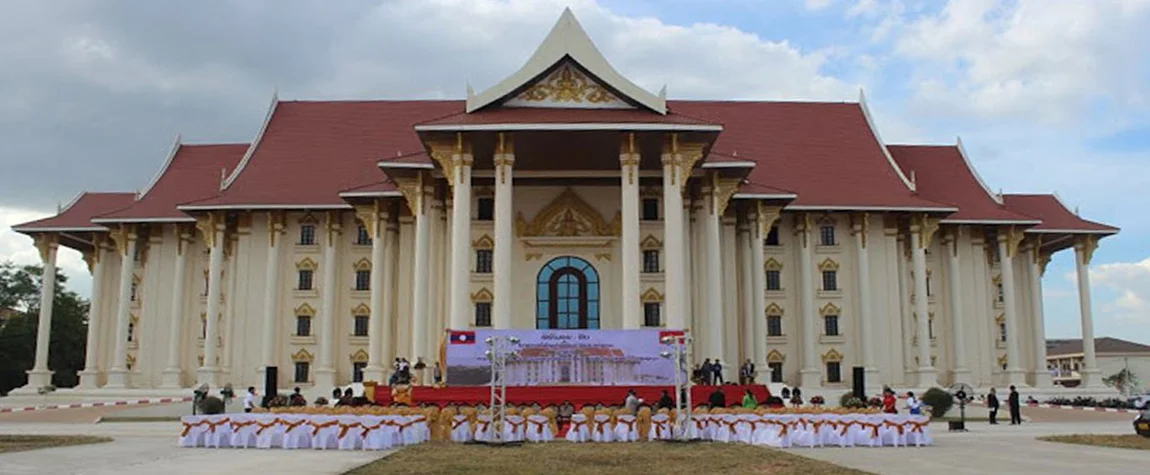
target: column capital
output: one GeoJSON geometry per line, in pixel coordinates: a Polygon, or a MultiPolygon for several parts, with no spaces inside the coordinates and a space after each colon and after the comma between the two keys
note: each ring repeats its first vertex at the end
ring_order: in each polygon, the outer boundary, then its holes
{"type": "Polygon", "coordinates": [[[671,185],[678,185],[681,191],[685,190],[694,166],[703,156],[704,144],[691,142],[685,143],[680,141],[679,134],[673,133],[665,135],[664,140],[662,158],[662,162],[665,167],[671,167],[673,171],[671,185]]]}
{"type": "Polygon", "coordinates": [[[1003,258],[1016,256],[1020,245],[1025,237],[1022,230],[1014,226],[1008,226],[1004,228],[1000,228],[998,235],[999,242],[1005,242],[1007,250],[1006,254],[1003,258]]]}
{"type": "Polygon", "coordinates": [[[867,236],[869,229],[869,213],[862,212],[860,213],[851,213],[851,229],[853,235],[861,234],[861,244],[864,249],[867,245],[867,236]]]}
{"type": "Polygon", "coordinates": [[[1088,266],[1091,262],[1094,251],[1098,248],[1098,240],[1096,236],[1090,235],[1084,235],[1077,238],[1074,246],[1076,251],[1082,253],[1082,260],[1083,264],[1088,266]]]}
{"type": "Polygon", "coordinates": [[[940,227],[938,218],[931,217],[930,215],[923,213],[912,218],[911,225],[911,233],[918,233],[919,241],[919,246],[924,249],[929,248],[932,240],[940,227]]]}
{"type": "Polygon", "coordinates": [[[454,187],[457,177],[456,173],[460,167],[470,167],[472,163],[473,159],[471,143],[462,132],[457,132],[454,141],[448,142],[433,142],[429,144],[432,158],[439,164],[450,186],[454,187]]]}
{"type": "Polygon", "coordinates": [[[91,250],[84,251],[82,257],[87,266],[89,272],[95,275],[95,267],[101,261],[104,242],[106,238],[104,234],[100,233],[94,233],[92,242],[93,246],[91,250]]]}
{"type": "Polygon", "coordinates": [[[342,234],[341,211],[327,211],[324,225],[325,231],[325,235],[327,239],[326,245],[329,247],[334,247],[339,237],[342,234]]]}
{"type": "Polygon", "coordinates": [[[121,256],[127,256],[129,249],[129,244],[137,239],[136,229],[135,225],[129,224],[121,224],[109,233],[109,237],[112,239],[116,246],[117,250],[121,256]]]}
{"type": "Polygon", "coordinates": [[[365,204],[359,204],[354,206],[356,216],[364,225],[369,231],[373,239],[377,239],[381,237],[384,230],[384,225],[390,217],[385,203],[380,200],[373,200],[369,203],[365,204]]]}
{"type": "Polygon", "coordinates": [[[625,135],[620,147],[620,161],[622,172],[627,178],[627,184],[631,185],[635,184],[641,157],[638,147],[635,140],[635,135],[633,132],[625,135]]]}
{"type": "Polygon", "coordinates": [[[425,172],[417,172],[414,178],[396,178],[395,181],[400,191],[403,195],[405,199],[405,203],[413,216],[419,216],[423,215],[426,209],[427,194],[427,185],[430,181],[425,172]]]}
{"type": "Polygon", "coordinates": [[[277,245],[278,241],[285,231],[285,212],[281,210],[267,211],[268,225],[268,233],[269,245],[273,246],[277,245]]]}
{"type": "Polygon", "coordinates": [[[59,245],[59,237],[56,233],[50,232],[36,234],[33,239],[36,247],[39,252],[42,262],[46,263],[54,259],[54,255],[59,245]]]}
{"type": "Polygon", "coordinates": [[[225,224],[222,215],[218,212],[209,212],[197,217],[196,227],[200,232],[206,245],[211,248],[223,243],[216,242],[217,232],[224,229],[225,224]]]}
{"type": "Polygon", "coordinates": [[[730,201],[731,197],[736,193],[741,182],[739,179],[725,179],[720,176],[718,172],[713,172],[709,174],[709,182],[708,193],[711,200],[710,212],[721,216],[725,213],[730,201]]]}

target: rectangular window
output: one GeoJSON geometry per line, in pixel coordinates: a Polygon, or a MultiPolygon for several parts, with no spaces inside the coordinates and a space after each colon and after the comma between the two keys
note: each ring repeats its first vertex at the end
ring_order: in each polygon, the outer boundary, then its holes
{"type": "Polygon", "coordinates": [[[310,363],[305,361],[299,361],[294,363],[294,382],[299,383],[305,383],[309,382],[310,363]]]}
{"type": "Polygon", "coordinates": [[[642,254],[643,264],[642,268],[644,273],[656,273],[660,272],[660,250],[644,250],[642,254]]]}
{"type": "Polygon", "coordinates": [[[316,245],[315,225],[309,224],[301,225],[298,245],[316,245]]]}
{"type": "Polygon", "coordinates": [[[931,276],[928,274],[926,278],[926,293],[928,297],[932,296],[932,293],[931,276]]]}
{"type": "Polygon", "coordinates": [[[997,284],[996,283],[997,302],[999,303],[1003,303],[1004,301],[1004,290],[1003,286],[1001,283],[997,284]]]}
{"type": "Polygon", "coordinates": [[[823,291],[838,291],[837,280],[837,271],[829,270],[827,271],[822,271],[823,291]]]}
{"type": "Polygon", "coordinates": [[[475,327],[491,327],[491,322],[492,304],[489,302],[477,302],[475,305],[475,327]]]}
{"type": "Polygon", "coordinates": [[[306,270],[298,270],[298,283],[297,290],[313,290],[313,283],[314,271],[304,269],[306,270]]]}
{"type": "Polygon", "coordinates": [[[769,362],[768,367],[770,370],[770,381],[773,383],[783,383],[783,362],[769,362]]]}
{"type": "Polygon", "coordinates": [[[311,336],[311,317],[306,315],[301,315],[296,317],[296,336],[302,337],[306,337],[311,336]]]}
{"type": "Polygon", "coordinates": [[[355,274],[355,291],[365,291],[370,290],[371,271],[367,270],[357,270],[355,274]]]}
{"type": "Polygon", "coordinates": [[[129,342],[133,342],[134,340],[135,325],[134,323],[130,323],[128,324],[128,328],[127,341],[129,342]]]}
{"type": "Polygon", "coordinates": [[[480,221],[492,221],[494,214],[494,199],[490,197],[481,197],[477,199],[477,214],[476,219],[480,221]]]}
{"type": "Polygon", "coordinates": [[[493,265],[493,251],[489,249],[480,249],[476,251],[476,259],[475,272],[485,274],[492,273],[493,265]]]}
{"type": "Polygon", "coordinates": [[[372,239],[370,234],[366,226],[360,223],[357,228],[357,232],[355,244],[360,245],[372,245],[372,239]]]}
{"type": "Polygon", "coordinates": [[[651,327],[656,327],[660,326],[660,303],[656,302],[646,302],[643,304],[644,322],[644,326],[651,327]]]}
{"type": "Polygon", "coordinates": [[[783,336],[782,327],[782,317],[779,315],[767,315],[767,336],[772,337],[779,337],[783,336]]]}
{"type": "Polygon", "coordinates": [[[130,301],[132,302],[136,302],[137,300],[138,287],[138,283],[134,282],[132,284],[131,282],[130,295],[130,301]]]}
{"type": "Polygon", "coordinates": [[[1001,342],[1006,342],[1007,338],[1006,325],[1005,323],[1000,323],[999,326],[999,338],[1001,342]]]}
{"type": "Polygon", "coordinates": [[[370,319],[369,316],[363,315],[358,315],[354,317],[354,336],[361,337],[368,336],[369,328],[369,323],[370,319]]]}
{"type": "Polygon", "coordinates": [[[824,318],[824,334],[827,336],[839,336],[839,316],[835,315],[825,315],[824,318]]]}
{"type": "Polygon", "coordinates": [[[929,319],[928,320],[928,335],[931,340],[935,339],[935,334],[933,328],[933,318],[929,319]]]}
{"type": "Polygon", "coordinates": [[[777,270],[766,270],[766,283],[768,291],[781,291],[781,271],[777,270]]]}
{"type": "Polygon", "coordinates": [[[841,370],[841,362],[826,362],[826,377],[828,383],[842,383],[841,370]]]}
{"type": "Polygon", "coordinates": [[[352,366],[353,372],[353,382],[362,383],[364,379],[364,371],[367,365],[367,362],[353,362],[352,366]]]}
{"type": "Polygon", "coordinates": [[[769,231],[765,241],[766,246],[780,246],[779,235],[779,230],[778,225],[773,225],[769,231]]]}
{"type": "Polygon", "coordinates": [[[659,220],[659,214],[660,204],[658,198],[644,198],[642,201],[642,220],[647,221],[655,221],[659,220]]]}
{"type": "Polygon", "coordinates": [[[827,246],[833,246],[837,245],[835,234],[835,226],[820,226],[820,245],[827,246]]]}

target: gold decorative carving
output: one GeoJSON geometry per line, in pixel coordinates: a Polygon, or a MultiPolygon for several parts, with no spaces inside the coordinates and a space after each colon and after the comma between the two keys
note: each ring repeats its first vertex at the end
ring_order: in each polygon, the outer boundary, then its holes
{"type": "Polygon", "coordinates": [[[522,237],[550,236],[555,237],[600,236],[617,236],[621,221],[621,217],[617,215],[615,220],[611,223],[606,222],[600,213],[588,204],[571,188],[567,188],[529,222],[524,219],[522,213],[518,214],[516,224],[517,234],[522,237]]]}
{"type": "Polygon", "coordinates": [[[832,315],[837,316],[841,315],[841,309],[833,303],[828,303],[819,310],[821,316],[825,316],[832,315]]]}
{"type": "Polygon", "coordinates": [[[296,263],[297,270],[310,270],[314,271],[318,268],[318,264],[313,260],[309,257],[305,257],[304,259],[296,263]]]}
{"type": "Polygon", "coordinates": [[[297,316],[306,316],[310,317],[315,316],[316,310],[307,303],[306,302],[301,304],[301,305],[294,309],[294,314],[297,316]]]}
{"type": "Polygon", "coordinates": [[[662,249],[663,243],[659,240],[653,235],[649,235],[641,241],[640,245],[641,249],[646,250],[662,249]]]}
{"type": "Polygon", "coordinates": [[[285,213],[279,210],[267,211],[268,225],[268,230],[269,246],[275,246],[280,236],[284,233],[285,225],[285,213]]]}
{"type": "Polygon", "coordinates": [[[363,303],[361,303],[355,307],[351,309],[351,315],[356,316],[369,316],[371,312],[370,307],[363,303]]]}
{"type": "Polygon", "coordinates": [[[934,218],[927,214],[920,214],[913,218],[912,225],[917,226],[920,240],[920,247],[926,249],[930,247],[931,241],[939,228],[939,219],[934,218]]]}
{"type": "Polygon", "coordinates": [[[852,234],[856,235],[861,233],[861,240],[862,248],[867,248],[867,238],[869,231],[869,213],[863,212],[861,213],[855,213],[851,215],[852,227],[852,234]]]}
{"type": "Polygon", "coordinates": [[[129,247],[129,242],[136,240],[137,236],[135,230],[135,226],[130,224],[122,224],[110,231],[109,236],[113,241],[120,256],[126,257],[128,255],[129,247]]]}
{"type": "Polygon", "coordinates": [[[769,306],[766,307],[765,312],[766,316],[781,316],[785,313],[783,308],[776,303],[772,302],[769,306]]]}
{"type": "Polygon", "coordinates": [[[711,198],[713,202],[712,212],[717,212],[719,216],[724,215],[729,204],[731,198],[737,191],[741,183],[740,179],[724,179],[720,177],[718,173],[711,173],[711,198]]]}
{"type": "Polygon", "coordinates": [[[782,264],[772,257],[773,258],[768,258],[764,265],[764,270],[782,270],[783,267],[782,264]]]}
{"type": "Polygon", "coordinates": [[[841,362],[843,359],[843,355],[833,348],[828,351],[822,355],[822,360],[824,363],[831,362],[841,362]]]}
{"type": "Polygon", "coordinates": [[[485,234],[478,239],[472,241],[472,247],[475,249],[494,249],[494,242],[492,238],[488,235],[485,234]]]}
{"type": "Polygon", "coordinates": [[[627,175],[628,185],[634,185],[638,171],[641,156],[635,144],[635,135],[633,132],[627,134],[621,145],[620,156],[620,160],[622,171],[627,175]]]}
{"type": "Polygon", "coordinates": [[[785,355],[780,352],[775,348],[768,353],[767,357],[767,361],[771,363],[781,363],[785,362],[785,355]]]}
{"type": "Polygon", "coordinates": [[[359,271],[370,271],[372,267],[372,263],[369,259],[365,258],[361,258],[361,259],[354,263],[353,266],[354,270],[359,271]]]}
{"type": "Polygon", "coordinates": [[[369,360],[369,356],[367,352],[361,348],[349,356],[352,363],[367,363],[369,360]]]}
{"type": "Polygon", "coordinates": [[[425,208],[426,195],[425,184],[425,174],[422,172],[417,172],[415,179],[403,178],[397,178],[395,181],[399,190],[403,195],[407,206],[413,216],[418,216],[422,215],[425,208]]]}
{"type": "Polygon", "coordinates": [[[494,297],[491,291],[486,288],[482,288],[474,293],[470,295],[472,302],[477,302],[486,303],[493,302],[494,297]]]}
{"type": "Polygon", "coordinates": [[[575,69],[569,64],[564,64],[541,81],[529,87],[519,94],[517,98],[528,102],[546,102],[544,101],[600,104],[602,103],[621,102],[612,93],[575,69]]]}
{"type": "Polygon", "coordinates": [[[379,200],[374,200],[368,204],[361,204],[354,207],[356,217],[367,229],[373,239],[378,239],[382,236],[381,204],[379,200]]]}
{"type": "Polygon", "coordinates": [[[301,349],[292,355],[292,362],[306,362],[310,363],[314,360],[314,356],[309,352],[305,349],[301,348],[301,349]]]}
{"type": "Polygon", "coordinates": [[[39,233],[34,236],[34,242],[36,247],[39,252],[42,262],[47,263],[51,257],[51,253],[58,248],[59,239],[57,233],[39,233]]]}
{"type": "Polygon", "coordinates": [[[1008,226],[1000,231],[1000,239],[1005,239],[1006,245],[1007,255],[1003,257],[1010,258],[1016,256],[1019,246],[1025,237],[1022,230],[1014,226],[1008,226]]]}
{"type": "Polygon", "coordinates": [[[326,211],[325,228],[325,233],[327,240],[326,246],[335,246],[342,231],[342,227],[341,223],[342,213],[339,211],[326,211]]]}
{"type": "Polygon", "coordinates": [[[197,217],[196,226],[202,235],[207,248],[212,248],[221,243],[216,242],[218,228],[223,224],[222,217],[219,212],[209,212],[197,217]]]}
{"type": "Polygon", "coordinates": [[[640,297],[641,303],[659,302],[663,302],[665,298],[664,294],[660,293],[656,289],[652,287],[647,289],[640,297]]]}
{"type": "Polygon", "coordinates": [[[611,261],[612,255],[609,253],[596,253],[595,256],[597,260],[602,260],[611,261]]]}
{"type": "Polygon", "coordinates": [[[97,233],[93,235],[93,249],[84,252],[82,257],[85,262],[90,273],[94,273],[95,265],[100,261],[103,250],[103,243],[106,235],[97,233]]]}
{"type": "Polygon", "coordinates": [[[541,259],[543,254],[541,253],[534,252],[530,252],[525,254],[525,259],[526,261],[535,260],[541,259]]]}
{"type": "Polygon", "coordinates": [[[756,215],[760,228],[759,230],[762,237],[767,236],[774,225],[781,217],[782,206],[769,206],[760,201],[756,202],[756,215]]]}
{"type": "Polygon", "coordinates": [[[1076,249],[1082,251],[1083,257],[1082,256],[1083,264],[1088,266],[1092,260],[1093,254],[1098,247],[1098,240],[1096,236],[1090,235],[1083,235],[1085,236],[1080,236],[1075,244],[1076,249]]]}

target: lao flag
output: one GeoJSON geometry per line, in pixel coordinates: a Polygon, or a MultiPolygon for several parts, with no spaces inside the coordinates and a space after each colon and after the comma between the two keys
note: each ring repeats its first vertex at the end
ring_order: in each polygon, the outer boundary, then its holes
{"type": "Polygon", "coordinates": [[[452,331],[450,335],[450,344],[474,344],[476,337],[474,331],[452,331]]]}
{"type": "Polygon", "coordinates": [[[659,331],[659,341],[662,342],[664,338],[669,337],[681,338],[684,337],[685,333],[683,330],[669,330],[665,331],[659,331]]]}

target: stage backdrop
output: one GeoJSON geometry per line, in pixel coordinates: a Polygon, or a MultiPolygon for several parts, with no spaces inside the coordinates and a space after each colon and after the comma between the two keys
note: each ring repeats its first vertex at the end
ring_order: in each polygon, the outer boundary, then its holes
{"type": "Polygon", "coordinates": [[[649,330],[495,330],[449,331],[445,347],[447,385],[489,385],[491,376],[489,360],[484,356],[488,346],[485,339],[497,334],[519,337],[519,357],[508,361],[507,386],[604,385],[625,386],[674,384],[674,360],[661,357],[660,352],[670,350],[669,346],[661,343],[662,336],[681,335],[681,331],[649,330]]]}

